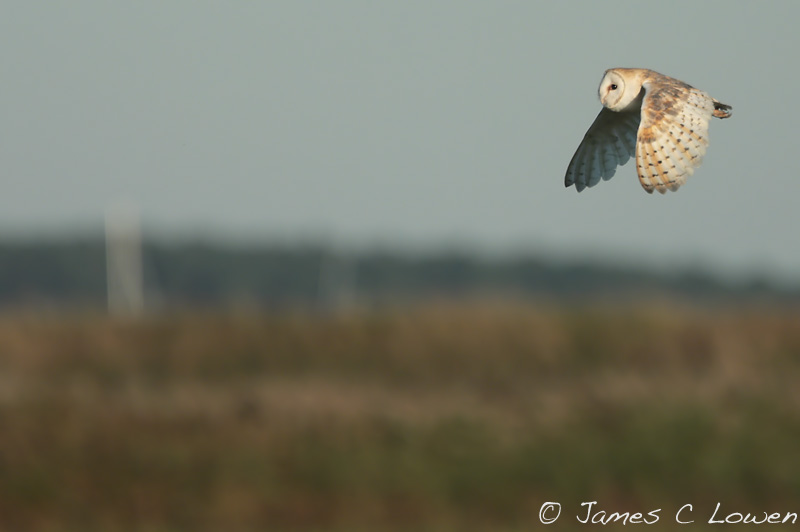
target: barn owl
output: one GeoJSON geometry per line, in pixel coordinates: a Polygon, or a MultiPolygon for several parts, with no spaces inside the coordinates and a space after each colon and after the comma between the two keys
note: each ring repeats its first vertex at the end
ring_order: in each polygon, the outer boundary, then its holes
{"type": "Polygon", "coordinates": [[[730,118],[732,107],[721,103],[704,92],[678,80],[647,69],[631,68],[618,68],[605,71],[599,89],[599,95],[603,108],[585,135],[567,169],[565,183],[567,187],[574,185],[579,192],[613,176],[617,167],[625,164],[635,154],[638,177],[643,188],[650,194],[655,190],[663,194],[668,190],[676,191],[701,163],[708,144],[708,124],[711,117],[730,118]]]}

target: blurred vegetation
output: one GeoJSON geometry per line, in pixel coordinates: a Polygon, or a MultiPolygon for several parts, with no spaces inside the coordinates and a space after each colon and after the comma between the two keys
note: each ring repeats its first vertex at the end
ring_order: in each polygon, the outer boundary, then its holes
{"type": "Polygon", "coordinates": [[[694,530],[703,530],[718,500],[727,512],[800,511],[800,309],[759,306],[693,308],[679,305],[535,306],[486,301],[467,305],[434,304],[342,313],[176,313],[131,320],[82,315],[8,313],[0,317],[0,530],[61,531],[172,530],[515,531],[539,529],[538,512],[544,501],[560,501],[565,509],[553,530],[580,530],[581,501],[596,501],[603,510],[625,512],[662,510],[654,530],[675,529],[674,513],[684,504],[694,504],[694,530]]]}
{"type": "MultiPolygon", "coordinates": [[[[800,302],[800,287],[777,287],[757,278],[743,283],[726,283],[698,269],[668,273],[592,263],[561,263],[534,256],[488,260],[465,253],[447,252],[427,256],[385,252],[355,253],[334,252],[322,246],[292,247],[270,246],[227,246],[213,243],[173,244],[145,242],[143,252],[145,285],[149,304],[170,308],[185,306],[247,306],[272,309],[293,306],[334,307],[345,301],[373,304],[422,301],[432,298],[466,298],[494,296],[534,299],[548,298],[577,300],[668,296],[697,301],[730,301],[759,300],[800,302]]],[[[101,238],[70,241],[0,242],[0,306],[103,306],[106,297],[105,248],[101,238]]]]}

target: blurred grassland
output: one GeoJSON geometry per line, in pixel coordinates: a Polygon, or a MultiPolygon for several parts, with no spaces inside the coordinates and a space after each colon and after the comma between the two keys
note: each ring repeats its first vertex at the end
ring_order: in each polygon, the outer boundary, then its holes
{"type": "Polygon", "coordinates": [[[555,530],[586,529],[576,521],[581,502],[595,500],[607,511],[645,512],[662,507],[660,522],[648,530],[673,530],[676,509],[691,502],[697,523],[684,529],[700,531],[719,500],[727,511],[800,512],[800,309],[755,307],[698,309],[675,304],[565,307],[491,303],[435,304],[400,309],[332,314],[180,313],[130,321],[90,314],[62,315],[8,314],[0,316],[0,530],[148,530],[514,531],[539,529],[538,510],[544,501],[560,501],[565,508],[555,530]]]}

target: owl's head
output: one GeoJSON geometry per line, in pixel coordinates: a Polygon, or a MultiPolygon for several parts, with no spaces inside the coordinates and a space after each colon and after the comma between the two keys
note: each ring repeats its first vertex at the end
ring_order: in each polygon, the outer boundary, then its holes
{"type": "Polygon", "coordinates": [[[642,86],[639,76],[627,75],[626,69],[611,69],[606,71],[598,89],[600,100],[603,106],[613,111],[622,111],[632,103],[640,93],[642,86]]]}

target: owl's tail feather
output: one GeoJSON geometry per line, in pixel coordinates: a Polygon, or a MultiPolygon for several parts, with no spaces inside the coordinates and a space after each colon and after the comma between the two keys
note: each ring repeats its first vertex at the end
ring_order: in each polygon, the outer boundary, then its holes
{"type": "Polygon", "coordinates": [[[732,114],[732,106],[723,104],[714,99],[714,107],[713,116],[722,119],[730,117],[732,114]]]}

